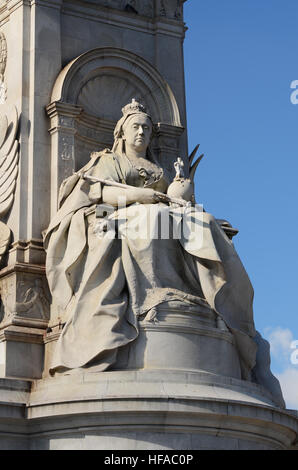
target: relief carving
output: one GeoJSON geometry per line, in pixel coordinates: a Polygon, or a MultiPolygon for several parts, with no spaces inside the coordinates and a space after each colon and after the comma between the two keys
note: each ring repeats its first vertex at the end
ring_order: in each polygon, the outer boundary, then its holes
{"type": "Polygon", "coordinates": [[[63,136],[61,139],[61,148],[59,153],[60,153],[62,160],[73,160],[73,148],[74,144],[73,140],[73,136],[63,136]]]}
{"type": "Polygon", "coordinates": [[[97,0],[96,4],[98,3],[107,8],[122,10],[132,13],[141,15],[149,17],[153,17],[154,13],[154,0],[97,0]]]}
{"type": "Polygon", "coordinates": [[[6,321],[10,319],[13,315],[14,305],[15,301],[14,290],[15,292],[13,279],[12,277],[7,279],[3,279],[1,283],[1,321],[6,321]]]}
{"type": "Polygon", "coordinates": [[[160,5],[159,12],[160,16],[166,16],[166,12],[164,2],[163,0],[160,0],[160,5]]]}
{"type": "Polygon", "coordinates": [[[48,320],[50,316],[50,303],[44,289],[42,279],[38,278],[33,280],[23,279],[17,281],[16,284],[13,277],[7,279],[3,279],[1,285],[1,296],[2,304],[1,308],[2,312],[2,320],[8,321],[15,316],[48,320]]]}
{"type": "Polygon", "coordinates": [[[182,17],[182,8],[184,1],[182,0],[159,0],[159,10],[158,12],[160,16],[164,16],[168,18],[180,20],[182,17]]]}
{"type": "Polygon", "coordinates": [[[32,318],[37,318],[47,320],[49,320],[50,312],[50,305],[49,301],[45,295],[41,279],[37,278],[33,284],[27,281],[20,281],[17,285],[17,291],[20,292],[20,301],[17,301],[15,305],[15,313],[21,316],[28,316],[32,318]]]}

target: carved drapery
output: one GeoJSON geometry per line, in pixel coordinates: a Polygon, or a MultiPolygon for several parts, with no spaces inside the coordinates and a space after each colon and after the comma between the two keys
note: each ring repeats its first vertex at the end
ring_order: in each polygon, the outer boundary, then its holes
{"type": "Polygon", "coordinates": [[[0,32],[0,104],[4,104],[6,100],[6,86],[4,78],[5,68],[6,70],[7,56],[7,44],[5,36],[3,32],[0,32]]]}

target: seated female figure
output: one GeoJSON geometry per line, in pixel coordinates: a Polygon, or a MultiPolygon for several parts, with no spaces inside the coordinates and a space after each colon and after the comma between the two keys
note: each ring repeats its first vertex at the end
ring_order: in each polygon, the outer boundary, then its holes
{"type": "Polygon", "coordinates": [[[155,318],[157,306],[174,301],[184,306],[195,306],[217,315],[219,319],[234,335],[240,361],[242,378],[250,380],[256,363],[257,343],[253,340],[256,336],[253,320],[252,306],[253,292],[249,279],[230,241],[212,216],[193,207],[175,208],[168,204],[167,191],[168,185],[162,168],[154,162],[150,144],[153,127],[152,121],[142,105],[134,101],[123,109],[123,116],[115,127],[113,149],[94,154],[88,164],[80,171],[63,182],[60,192],[60,208],[49,226],[45,239],[47,254],[47,277],[52,294],[61,311],[65,324],[58,342],[52,362],[51,373],[83,368],[92,370],[105,371],[115,364],[119,348],[137,340],[139,333],[139,319],[147,316],[151,320],[155,318]],[[105,222],[105,227],[100,234],[98,228],[87,221],[92,207],[101,203],[116,209],[105,222]],[[160,236],[160,221],[166,221],[169,236],[160,236]],[[178,230],[184,224],[188,230],[178,230]]]}

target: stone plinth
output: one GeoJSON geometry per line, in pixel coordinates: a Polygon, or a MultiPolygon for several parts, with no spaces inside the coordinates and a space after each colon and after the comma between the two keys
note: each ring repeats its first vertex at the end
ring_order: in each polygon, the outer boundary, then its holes
{"type": "MultiPolygon", "coordinates": [[[[143,320],[139,322],[140,335],[136,341],[120,350],[113,370],[106,372],[90,372],[86,369],[75,370],[34,382],[27,406],[28,426],[28,436],[35,434],[29,441],[29,449],[53,449],[154,450],[171,449],[175,450],[226,449],[292,449],[297,436],[298,426],[297,416],[276,407],[273,397],[261,386],[240,379],[241,375],[238,357],[232,334],[225,329],[211,309],[197,308],[181,309],[174,303],[157,308],[156,317],[148,321],[143,320]]],[[[60,324],[47,337],[45,369],[48,369],[53,348],[61,330],[60,324]]]]}
{"type": "MultiPolygon", "coordinates": [[[[33,450],[41,449],[140,450],[148,449],[152,450],[241,449],[292,449],[297,436],[297,415],[274,407],[270,396],[260,386],[239,380],[208,373],[198,372],[143,370],[141,371],[123,371],[99,373],[82,373],[50,378],[34,382],[30,396],[24,386],[20,388],[21,383],[13,382],[15,396],[9,395],[10,400],[15,402],[10,404],[0,416],[0,448],[27,448],[33,450]],[[8,423],[14,423],[14,442],[9,441],[6,435],[8,423]]],[[[0,384],[3,389],[8,387],[8,380],[0,384]]]]}
{"type": "Polygon", "coordinates": [[[119,351],[116,364],[112,368],[116,370],[127,369],[131,370],[150,369],[179,370],[207,371],[229,377],[241,378],[241,370],[233,336],[222,324],[219,329],[216,313],[209,308],[201,306],[182,306],[177,302],[172,302],[168,304],[163,304],[156,309],[156,317],[151,321],[144,320],[139,322],[140,333],[138,339],[119,351]]]}
{"type": "Polygon", "coordinates": [[[0,270],[1,307],[0,312],[0,378],[33,379],[41,378],[44,365],[44,336],[48,324],[50,311],[50,296],[43,266],[20,262],[0,270]]]}
{"type": "MultiPolygon", "coordinates": [[[[132,370],[151,369],[174,370],[207,371],[229,377],[241,379],[241,369],[233,335],[228,331],[223,322],[219,321],[215,312],[206,305],[196,306],[187,305],[180,302],[168,302],[156,307],[156,316],[149,321],[144,319],[138,322],[139,336],[135,341],[119,349],[116,362],[111,369],[116,370],[132,370]]],[[[44,377],[48,375],[55,346],[62,330],[62,326],[58,319],[54,319],[45,337],[45,360],[44,377]]]]}

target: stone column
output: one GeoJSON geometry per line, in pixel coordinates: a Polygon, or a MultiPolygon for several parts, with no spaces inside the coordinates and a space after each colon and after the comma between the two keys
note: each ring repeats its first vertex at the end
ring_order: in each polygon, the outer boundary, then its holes
{"type": "Polygon", "coordinates": [[[76,133],[75,124],[75,119],[82,112],[82,108],[75,105],[59,102],[52,102],[46,109],[51,121],[50,129],[51,139],[51,217],[54,216],[57,211],[57,198],[60,186],[63,180],[70,176],[75,170],[75,137],[76,133]]]}
{"type": "Polygon", "coordinates": [[[1,373],[3,377],[32,378],[41,377],[43,366],[43,337],[49,317],[49,305],[50,301],[44,269],[45,256],[42,239],[42,232],[48,225],[50,218],[50,143],[49,124],[44,107],[49,103],[53,84],[61,68],[60,17],[62,0],[21,0],[8,0],[0,13],[0,30],[5,35],[7,43],[7,66],[6,71],[7,95],[7,104],[16,107],[19,118],[19,127],[16,135],[19,145],[18,176],[13,205],[9,215],[5,221],[12,233],[10,248],[5,258],[1,259],[0,282],[1,301],[0,334],[0,353],[1,373]]]}

